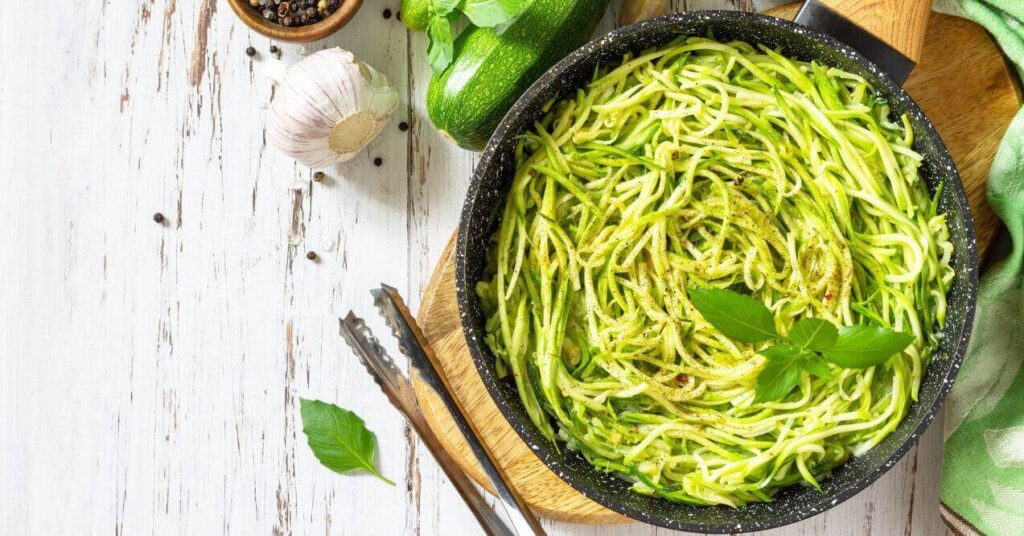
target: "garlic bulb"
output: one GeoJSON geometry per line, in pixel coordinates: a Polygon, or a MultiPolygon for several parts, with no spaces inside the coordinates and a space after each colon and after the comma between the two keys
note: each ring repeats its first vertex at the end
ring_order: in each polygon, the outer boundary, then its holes
{"type": "Polygon", "coordinates": [[[668,10],[668,0],[624,0],[620,11],[619,22],[620,25],[626,25],[643,20],[653,18],[665,14],[668,10]]]}
{"type": "Polygon", "coordinates": [[[359,60],[351,52],[338,48],[333,48],[314,53],[290,67],[274,59],[267,67],[267,75],[278,82],[279,86],[267,116],[268,137],[272,144],[284,154],[311,168],[324,167],[351,159],[377,136],[390,119],[399,101],[398,93],[387,77],[359,60]]]}

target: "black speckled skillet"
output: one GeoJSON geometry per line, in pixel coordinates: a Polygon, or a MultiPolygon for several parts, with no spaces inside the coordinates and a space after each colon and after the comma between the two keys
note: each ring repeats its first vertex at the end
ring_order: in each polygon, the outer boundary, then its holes
{"type": "MultiPolygon", "coordinates": [[[[839,504],[867,487],[901,459],[932,421],[958,371],[969,340],[976,299],[977,269],[975,234],[962,184],[948,151],[924,114],[899,85],[913,66],[914,48],[903,43],[903,55],[818,2],[809,2],[793,22],[756,14],[719,11],[689,12],[665,16],[619,29],[582,47],[549,70],[517,102],[498,127],[482,155],[465,200],[456,250],[457,295],[463,328],[473,360],[485,384],[506,419],[545,464],[576,490],[610,509],[640,521],[675,529],[709,533],[742,532],[772,528],[805,519],[839,504]],[[511,379],[497,379],[494,357],[483,343],[484,319],[473,288],[484,275],[486,239],[494,232],[513,175],[515,137],[531,128],[545,103],[556,97],[570,95],[588,82],[597,65],[614,65],[625,54],[664,44],[681,35],[706,35],[710,31],[718,40],[741,40],[780,49],[788,56],[835,66],[864,76],[891,104],[894,114],[909,113],[915,134],[914,149],[924,156],[922,172],[931,189],[944,182],[939,206],[948,216],[956,278],[948,299],[947,322],[942,332],[942,348],[925,373],[917,402],[910,407],[908,415],[890,436],[863,456],[852,459],[823,482],[821,493],[806,486],[792,486],[779,492],[773,502],[749,504],[740,508],[687,506],[632,493],[624,481],[594,469],[580,456],[567,450],[557,451],[534,427],[523,408],[511,379]]],[[[867,23],[878,34],[878,21],[912,19],[923,4],[927,16],[928,0],[885,0],[896,8],[909,10],[899,15],[857,13],[849,1],[835,9],[867,23]]]]}

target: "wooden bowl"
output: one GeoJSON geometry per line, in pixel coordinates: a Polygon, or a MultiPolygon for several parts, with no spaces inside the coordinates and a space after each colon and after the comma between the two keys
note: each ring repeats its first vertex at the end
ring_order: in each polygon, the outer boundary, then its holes
{"type": "Polygon", "coordinates": [[[332,34],[347,23],[360,8],[363,0],[344,0],[340,7],[324,19],[314,24],[303,26],[285,26],[265,19],[258,10],[251,7],[248,0],[227,0],[238,17],[249,27],[258,33],[270,38],[285,42],[302,43],[310,42],[322,39],[332,34]]]}

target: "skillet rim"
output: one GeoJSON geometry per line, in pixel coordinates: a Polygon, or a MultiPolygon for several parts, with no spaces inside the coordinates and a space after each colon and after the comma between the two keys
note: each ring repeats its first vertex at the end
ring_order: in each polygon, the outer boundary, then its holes
{"type": "MultiPolygon", "coordinates": [[[[759,13],[717,10],[697,10],[664,15],[616,29],[587,43],[555,64],[531,85],[507,112],[482,152],[472,177],[461,213],[455,253],[457,302],[462,330],[475,367],[490,396],[507,422],[545,466],[575,490],[606,508],[637,521],[672,529],[704,533],[716,533],[773,529],[807,519],[839,505],[865,489],[886,473],[914,446],[940,410],[964,359],[973,330],[979,271],[974,224],[960,175],[946,146],[925,114],[908,94],[876,65],[851,47],[830,36],[788,20],[759,13]],[[513,419],[512,407],[499,392],[498,380],[485,363],[495,360],[490,351],[483,347],[481,334],[473,325],[471,312],[478,300],[468,281],[466,257],[476,203],[481,199],[483,178],[495,158],[495,150],[509,134],[510,129],[536,94],[553,83],[576,63],[584,61],[601,48],[635,33],[664,28],[701,20],[732,22],[744,20],[785,30],[825,45],[876,75],[880,81],[879,93],[898,99],[908,112],[916,117],[923,128],[915,131],[915,136],[928,138],[935,145],[936,161],[925,161],[937,168],[946,168],[954,180],[952,196],[956,211],[963,215],[968,273],[959,276],[966,276],[966,303],[961,337],[947,358],[950,365],[937,389],[935,399],[903,442],[878,466],[858,477],[832,497],[824,495],[810,508],[797,508],[763,522],[755,521],[709,523],[688,521],[643,511],[590,492],[590,486],[571,473],[563,470],[561,461],[533,443],[527,428],[536,428],[532,422],[513,419]]],[[[682,508],[716,508],[712,506],[698,507],[678,505],[682,508]]],[[[507,187],[500,195],[501,201],[507,197],[507,187]]],[[[784,498],[770,504],[785,505],[784,498]]],[[[950,188],[948,179],[944,187],[950,188]]]]}

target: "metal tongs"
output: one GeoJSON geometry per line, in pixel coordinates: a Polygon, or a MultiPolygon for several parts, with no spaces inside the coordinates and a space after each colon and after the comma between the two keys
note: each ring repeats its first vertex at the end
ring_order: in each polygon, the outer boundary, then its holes
{"type": "Polygon", "coordinates": [[[455,487],[487,534],[494,536],[545,534],[544,530],[523,499],[511,486],[508,476],[497,462],[494,454],[481,438],[479,430],[467,419],[465,410],[452,395],[451,386],[440,364],[403,300],[395,288],[382,284],[381,288],[372,290],[375,305],[398,341],[399,350],[406,356],[421,378],[436,391],[445,404],[470,447],[498,494],[498,498],[511,522],[511,527],[488,506],[481,494],[469,478],[445,450],[427,423],[416,399],[410,379],[399,370],[362,319],[350,312],[339,322],[342,335],[392,404],[404,415],[455,487]]]}

